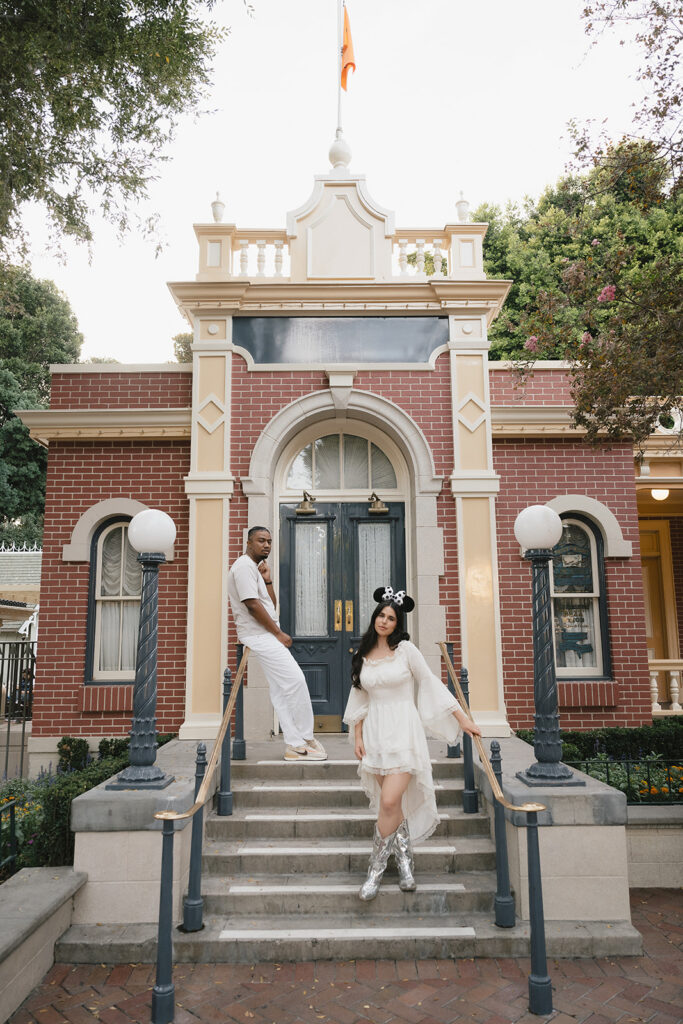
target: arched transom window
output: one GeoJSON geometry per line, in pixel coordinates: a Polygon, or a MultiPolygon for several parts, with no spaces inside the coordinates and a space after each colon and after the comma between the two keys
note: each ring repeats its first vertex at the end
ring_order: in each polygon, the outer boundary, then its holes
{"type": "Polygon", "coordinates": [[[290,466],[286,482],[287,488],[293,490],[308,488],[326,491],[335,490],[356,490],[367,489],[384,491],[397,488],[397,479],[393,465],[385,453],[371,440],[356,435],[340,432],[321,437],[310,442],[297,453],[290,466]]]}

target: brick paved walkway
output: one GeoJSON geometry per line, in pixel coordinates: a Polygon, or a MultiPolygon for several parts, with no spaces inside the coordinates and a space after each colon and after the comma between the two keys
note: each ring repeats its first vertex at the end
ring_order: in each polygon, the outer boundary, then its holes
{"type": "MultiPolygon", "coordinates": [[[[523,958],[472,960],[314,962],[249,966],[179,964],[175,970],[176,1024],[350,1024],[402,1022],[409,1024],[480,1024],[528,1024],[540,1020],[527,1011],[528,960],[523,958]]],[[[631,890],[632,919],[645,940],[643,957],[549,961],[554,991],[553,1024],[681,1024],[683,1013],[683,892],[661,890],[631,890]]],[[[83,1024],[97,1020],[109,1024],[148,1023],[155,968],[147,965],[77,966],[57,964],[11,1019],[11,1024],[83,1024]]]]}

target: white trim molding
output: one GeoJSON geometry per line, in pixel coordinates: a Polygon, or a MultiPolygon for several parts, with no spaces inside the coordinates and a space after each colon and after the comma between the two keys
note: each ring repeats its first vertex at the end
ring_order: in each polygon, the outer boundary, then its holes
{"type": "MultiPolygon", "coordinates": [[[[105,499],[89,507],[79,518],[72,531],[70,543],[63,545],[62,550],[62,560],[73,562],[89,562],[92,538],[100,523],[107,519],[118,515],[132,517],[141,511],[146,510],[149,506],[135,499],[124,497],[105,499]]],[[[166,554],[167,561],[172,561],[174,557],[174,552],[172,547],[166,554]]]]}
{"type": "Polygon", "coordinates": [[[632,542],[625,540],[617,518],[606,505],[597,500],[581,494],[568,494],[555,497],[545,504],[560,515],[573,512],[582,513],[594,522],[600,530],[604,541],[604,556],[614,558],[630,558],[633,552],[632,542]]]}

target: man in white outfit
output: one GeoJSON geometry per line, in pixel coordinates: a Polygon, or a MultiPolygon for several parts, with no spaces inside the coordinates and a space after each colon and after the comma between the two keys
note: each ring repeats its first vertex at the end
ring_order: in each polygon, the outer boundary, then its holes
{"type": "Polygon", "coordinates": [[[228,578],[228,593],[239,641],[250,650],[250,658],[254,658],[261,666],[268,682],[271,700],[278,717],[286,746],[284,759],[288,761],[319,761],[328,758],[324,748],[314,736],[314,716],[309,692],[301,669],[288,649],[292,646],[292,638],[281,630],[276,611],[276,598],[269,568],[266,562],[272,546],[271,534],[267,528],[255,526],[249,529],[246,552],[232,564],[228,578]]]}

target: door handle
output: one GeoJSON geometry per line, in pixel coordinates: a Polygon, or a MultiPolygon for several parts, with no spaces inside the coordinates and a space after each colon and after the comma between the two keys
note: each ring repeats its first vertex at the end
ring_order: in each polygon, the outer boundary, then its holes
{"type": "Polygon", "coordinates": [[[348,634],[353,632],[353,601],[345,601],[345,629],[348,634]]]}
{"type": "Polygon", "coordinates": [[[334,605],[334,631],[342,631],[342,600],[335,600],[334,605]]]}

